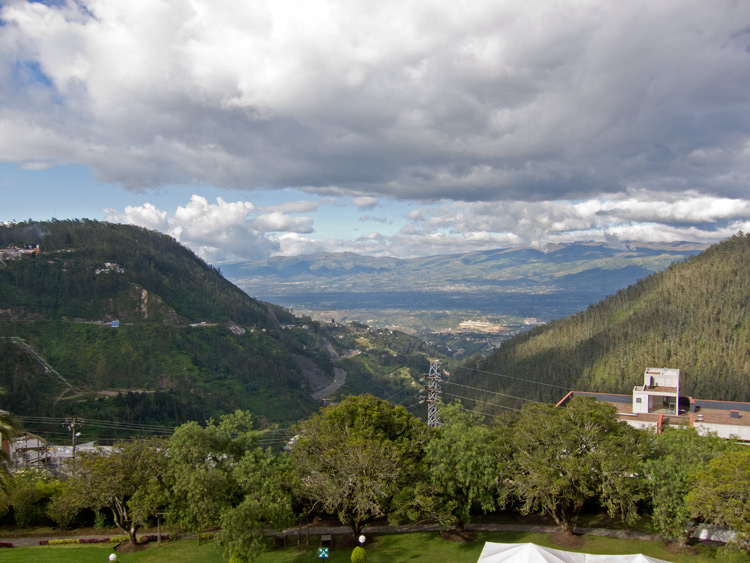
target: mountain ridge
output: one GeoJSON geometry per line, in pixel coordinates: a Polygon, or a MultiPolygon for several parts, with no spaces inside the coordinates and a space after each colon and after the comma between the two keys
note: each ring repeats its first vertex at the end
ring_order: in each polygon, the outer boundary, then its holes
{"type": "Polygon", "coordinates": [[[594,391],[629,394],[642,379],[643,370],[650,366],[665,366],[682,369],[681,390],[683,394],[704,399],[750,401],[750,235],[738,234],[696,255],[649,276],[576,314],[533,329],[506,341],[487,358],[460,372],[460,382],[487,391],[481,400],[498,402],[498,392],[530,400],[556,401],[569,390],[594,391]]]}
{"type": "Polygon", "coordinates": [[[222,272],[250,295],[307,312],[319,303],[334,304],[324,308],[352,311],[365,293],[370,308],[390,308],[392,304],[410,300],[401,298],[399,294],[419,292],[424,294],[435,293],[435,307],[443,295],[447,310],[476,309],[481,313],[501,315],[518,315],[549,320],[577,312],[641,278],[697,253],[706,246],[687,242],[661,244],[621,245],[617,248],[593,242],[550,245],[546,250],[526,247],[506,248],[413,258],[374,257],[348,253],[320,253],[289,257],[271,257],[260,260],[222,265],[222,272]],[[515,302],[534,294],[546,295],[545,303],[524,302],[529,310],[519,312],[515,302]],[[466,300],[469,295],[486,295],[486,300],[466,300]],[[555,295],[559,296],[558,303],[548,304],[555,295]],[[381,302],[374,302],[372,296],[382,295],[381,302]]]}
{"type": "Polygon", "coordinates": [[[337,368],[350,372],[339,394],[366,388],[375,394],[389,395],[408,384],[410,370],[428,362],[424,358],[427,348],[405,335],[373,333],[340,325],[318,323],[292,314],[284,307],[253,299],[171,237],[135,226],[81,220],[0,225],[0,249],[7,249],[0,267],[0,384],[7,392],[0,396],[0,405],[22,415],[77,416],[164,424],[210,418],[239,408],[248,409],[269,422],[293,422],[316,411],[322,403],[313,396],[320,386],[309,378],[313,368],[333,380],[337,368]],[[371,340],[383,337],[382,348],[394,352],[351,355],[365,336],[371,340]],[[75,390],[49,375],[45,364],[53,367],[75,390]],[[404,369],[403,377],[385,377],[396,369],[404,369]]]}

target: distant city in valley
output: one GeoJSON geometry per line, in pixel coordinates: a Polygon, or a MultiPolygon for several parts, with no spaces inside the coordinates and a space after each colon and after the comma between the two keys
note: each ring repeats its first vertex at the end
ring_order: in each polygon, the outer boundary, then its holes
{"type": "Polygon", "coordinates": [[[684,242],[665,244],[638,244],[612,248],[600,243],[583,242],[551,246],[545,249],[511,248],[462,254],[405,259],[363,256],[350,253],[322,253],[292,257],[278,257],[221,266],[223,274],[253,297],[292,309],[296,313],[321,321],[360,322],[374,327],[396,329],[419,335],[434,342],[473,352],[495,347],[499,342],[535,325],[574,314],[644,277],[703,250],[706,245],[684,242]]]}

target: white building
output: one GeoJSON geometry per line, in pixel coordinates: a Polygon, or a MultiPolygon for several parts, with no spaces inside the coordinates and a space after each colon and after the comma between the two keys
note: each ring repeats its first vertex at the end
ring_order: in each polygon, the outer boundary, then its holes
{"type": "Polygon", "coordinates": [[[600,401],[612,404],[617,409],[620,419],[637,428],[652,428],[660,433],[665,426],[686,427],[694,427],[703,435],[711,433],[723,438],[734,438],[750,443],[750,403],[696,399],[689,396],[680,396],[680,370],[671,368],[647,368],[644,373],[644,385],[635,386],[631,395],[571,391],[557,405],[562,406],[573,396],[591,396],[600,401]]]}

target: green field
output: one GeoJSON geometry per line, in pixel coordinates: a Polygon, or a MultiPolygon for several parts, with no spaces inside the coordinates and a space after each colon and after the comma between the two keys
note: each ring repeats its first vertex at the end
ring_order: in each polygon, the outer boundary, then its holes
{"type": "MultiPolygon", "coordinates": [[[[521,543],[530,542],[555,548],[548,534],[495,532],[479,533],[474,541],[466,543],[457,543],[444,540],[436,533],[397,534],[369,537],[365,545],[368,563],[415,563],[440,562],[473,563],[478,559],[485,541],[521,543]]],[[[673,554],[666,550],[663,542],[643,541],[586,536],[584,545],[579,551],[603,554],[641,553],[669,561],[689,563],[716,562],[723,560],[717,556],[715,548],[704,546],[697,547],[697,554],[673,554]]],[[[174,542],[164,543],[158,548],[154,543],[146,550],[136,553],[118,553],[117,560],[126,563],[219,563],[223,561],[221,552],[214,543],[200,543],[196,540],[182,540],[174,542]]],[[[88,545],[84,546],[25,547],[0,550],[0,560],[4,563],[24,563],[31,561],[42,563],[105,563],[113,550],[111,545],[88,545]]],[[[293,546],[266,553],[258,559],[258,563],[299,563],[318,560],[317,545],[312,545],[306,549],[293,546]]],[[[327,561],[335,563],[346,563],[350,561],[351,548],[345,547],[337,548],[335,544],[327,561]]],[[[750,555],[736,559],[737,563],[750,563],[750,555]]],[[[341,542],[341,537],[334,537],[335,541],[341,542]]]]}

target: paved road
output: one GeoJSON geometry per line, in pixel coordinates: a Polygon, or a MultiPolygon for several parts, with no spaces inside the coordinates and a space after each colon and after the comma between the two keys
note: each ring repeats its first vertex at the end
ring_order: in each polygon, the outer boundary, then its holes
{"type": "MultiPolygon", "coordinates": [[[[556,526],[513,524],[469,523],[465,528],[471,531],[537,532],[542,533],[558,533],[561,529],[556,526]]],[[[575,529],[575,533],[581,535],[590,535],[653,541],[665,541],[664,537],[660,535],[624,530],[600,528],[587,528],[581,527],[575,529]]],[[[351,534],[351,528],[344,526],[311,526],[307,527],[290,528],[277,535],[293,538],[297,536],[341,535],[351,534]]],[[[403,533],[440,531],[440,527],[436,524],[415,524],[399,526],[378,525],[366,526],[363,530],[363,534],[403,533]]],[[[0,538],[0,542],[11,542],[15,547],[30,546],[37,546],[41,540],[69,538],[105,538],[122,534],[114,532],[108,535],[67,535],[36,537],[0,538]]],[[[155,535],[150,530],[144,535],[155,535]]]]}
{"type": "Polygon", "coordinates": [[[312,395],[316,399],[321,400],[336,391],[346,383],[347,373],[345,370],[338,368],[334,368],[334,379],[328,386],[312,395]]]}
{"type": "MultiPolygon", "coordinates": [[[[559,533],[561,528],[554,526],[515,524],[470,523],[465,526],[465,530],[474,531],[527,532],[552,533],[559,533]]],[[[594,528],[577,527],[573,532],[578,535],[588,535],[656,541],[665,541],[665,537],[661,535],[618,529],[594,528]]],[[[363,534],[403,533],[440,531],[439,524],[415,524],[398,526],[380,525],[365,526],[363,534]]],[[[344,526],[310,526],[309,535],[336,535],[351,534],[351,528],[344,526]]],[[[304,535],[308,533],[308,527],[286,529],[281,535],[295,536],[300,533],[304,535]]]]}

